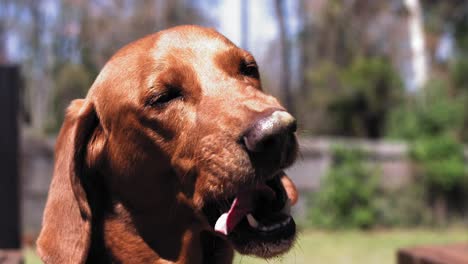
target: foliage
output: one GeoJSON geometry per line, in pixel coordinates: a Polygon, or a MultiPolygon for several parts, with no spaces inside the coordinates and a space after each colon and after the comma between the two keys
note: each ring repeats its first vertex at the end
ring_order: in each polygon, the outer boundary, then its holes
{"type": "MultiPolygon", "coordinates": [[[[432,206],[435,219],[438,223],[446,222],[450,203],[463,208],[463,200],[467,200],[468,194],[467,190],[468,182],[462,145],[460,140],[463,136],[466,114],[464,110],[464,102],[467,98],[459,91],[452,92],[449,84],[440,80],[433,80],[421,91],[408,100],[406,105],[393,111],[388,126],[388,135],[393,138],[411,140],[410,156],[414,164],[414,170],[417,182],[412,188],[417,188],[417,184],[422,185],[426,203],[432,206]],[[452,201],[452,197],[459,197],[452,201]]],[[[461,85],[464,81],[460,73],[454,73],[460,78],[454,78],[453,82],[461,85]]]]}
{"type": "Polygon", "coordinates": [[[49,120],[48,132],[57,132],[63,120],[66,108],[73,99],[80,98],[84,98],[92,83],[92,75],[87,70],[87,69],[80,64],[65,64],[59,69],[53,92],[53,99],[52,120],[49,120]]]}
{"type": "Polygon", "coordinates": [[[450,96],[447,90],[447,84],[440,80],[431,80],[428,86],[412,97],[408,97],[406,103],[391,112],[387,127],[387,136],[393,138],[410,140],[447,134],[459,134],[463,121],[464,110],[463,109],[463,102],[460,97],[454,98],[450,96]]]}
{"type": "Polygon", "coordinates": [[[401,138],[413,141],[411,148],[411,157],[415,161],[424,177],[424,181],[429,188],[444,192],[450,190],[462,180],[465,176],[464,165],[463,146],[456,140],[456,136],[459,135],[462,128],[463,122],[464,109],[462,97],[453,97],[449,95],[445,83],[440,81],[432,81],[421,93],[416,95],[411,101],[414,104],[408,104],[403,108],[398,109],[394,111],[389,125],[389,136],[395,138],[401,138]]]}
{"type": "Polygon", "coordinates": [[[403,86],[398,76],[388,62],[381,58],[360,58],[353,62],[351,66],[343,72],[342,78],[343,92],[342,96],[335,99],[329,107],[331,113],[336,119],[336,126],[344,133],[351,133],[351,135],[362,136],[373,138],[377,138],[382,136],[387,115],[390,109],[401,102],[403,95],[403,86]]]}
{"type": "Polygon", "coordinates": [[[468,74],[467,76],[468,68],[468,61],[466,57],[462,57],[464,58],[459,59],[452,65],[450,73],[454,86],[459,90],[467,92],[468,90],[468,74]]]}
{"type": "MultiPolygon", "coordinates": [[[[468,51],[464,51],[464,55],[459,55],[456,61],[451,65],[450,70],[450,78],[452,82],[453,89],[452,93],[456,96],[458,103],[462,106],[459,108],[463,108],[468,104],[468,75],[466,74],[468,71],[468,57],[467,55],[468,51]]],[[[461,121],[462,123],[460,128],[458,134],[460,138],[463,142],[468,142],[468,111],[464,111],[463,109],[461,111],[462,119],[461,121]]]]}
{"type": "Polygon", "coordinates": [[[452,138],[447,136],[437,136],[421,139],[415,142],[412,148],[411,155],[420,167],[426,185],[432,190],[443,193],[450,192],[454,187],[462,185],[466,182],[466,176],[463,150],[463,146],[452,138]]]}
{"type": "Polygon", "coordinates": [[[426,199],[432,207],[434,223],[441,224],[447,223],[449,215],[455,216],[468,208],[466,203],[468,196],[468,177],[464,160],[463,145],[453,138],[447,135],[441,135],[416,140],[413,144],[411,150],[411,156],[415,163],[415,172],[420,182],[424,187],[426,193],[426,199]]]}
{"type": "Polygon", "coordinates": [[[313,223],[318,226],[330,228],[356,227],[361,228],[368,228],[374,225],[376,220],[376,211],[373,205],[373,201],[377,194],[377,180],[376,173],[362,162],[366,155],[358,149],[349,149],[336,147],[333,152],[333,163],[331,168],[321,185],[321,188],[314,198],[311,213],[311,218],[313,223]]]}
{"type": "Polygon", "coordinates": [[[307,92],[306,96],[299,95],[296,101],[302,102],[295,107],[297,107],[301,127],[306,134],[331,134],[336,133],[336,129],[332,126],[335,122],[331,120],[328,110],[328,106],[339,92],[340,86],[340,69],[334,64],[330,62],[324,62],[316,68],[307,72],[306,78],[311,87],[307,92]]]}
{"type": "Polygon", "coordinates": [[[389,110],[403,101],[403,87],[400,79],[389,62],[383,58],[358,58],[347,68],[342,69],[331,63],[324,63],[306,76],[313,88],[305,100],[304,107],[308,111],[302,111],[306,129],[314,133],[323,133],[348,136],[377,138],[383,135],[389,110]],[[319,123],[321,129],[313,128],[319,123]]]}
{"type": "MultiPolygon", "coordinates": [[[[40,133],[56,131],[56,124],[61,120],[50,120],[56,117],[57,104],[55,91],[53,83],[61,78],[62,68],[69,64],[80,64],[84,71],[94,76],[109,58],[120,48],[129,42],[162,29],[181,24],[198,24],[208,26],[214,26],[213,16],[212,12],[204,12],[201,8],[202,4],[206,9],[216,4],[218,0],[212,0],[203,2],[183,0],[163,1],[152,0],[148,1],[109,1],[39,0],[35,1],[17,0],[0,1],[0,57],[3,58],[5,51],[13,61],[21,63],[25,78],[25,85],[24,101],[30,105],[31,126],[40,133]],[[6,43],[10,39],[14,39],[10,48],[6,51],[6,43]]],[[[82,78],[78,75],[76,79],[82,78]]]]}
{"type": "Polygon", "coordinates": [[[430,209],[426,201],[426,191],[425,186],[414,182],[398,189],[386,190],[379,195],[374,202],[377,213],[377,222],[379,226],[390,227],[412,227],[432,224],[431,220],[430,209]]]}

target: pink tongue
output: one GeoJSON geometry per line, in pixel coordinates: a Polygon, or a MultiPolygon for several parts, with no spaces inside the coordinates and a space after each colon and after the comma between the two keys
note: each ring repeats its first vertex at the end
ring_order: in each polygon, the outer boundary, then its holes
{"type": "Polygon", "coordinates": [[[258,195],[258,192],[266,194],[271,197],[275,195],[272,189],[265,185],[261,185],[254,189],[246,191],[240,192],[234,200],[228,212],[224,213],[220,216],[216,222],[214,230],[227,236],[235,227],[246,215],[254,210],[254,196],[258,195]]]}

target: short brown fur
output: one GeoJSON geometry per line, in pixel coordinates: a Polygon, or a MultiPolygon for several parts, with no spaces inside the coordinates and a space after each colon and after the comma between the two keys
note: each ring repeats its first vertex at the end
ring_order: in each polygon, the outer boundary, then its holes
{"type": "Polygon", "coordinates": [[[276,99],[263,93],[259,79],[239,75],[237,65],[244,60],[252,61],[253,57],[213,30],[194,26],[181,26],[157,33],[127,45],[109,60],[91,88],[86,98],[73,101],[68,110],[57,141],[54,174],[45,211],[42,231],[37,243],[39,255],[45,263],[232,263],[233,251],[231,244],[215,233],[200,211],[207,199],[235,194],[241,185],[255,182],[254,171],[246,154],[236,143],[237,137],[263,112],[272,108],[283,109],[276,99]],[[163,106],[152,104],[160,94],[175,87],[180,90],[181,97],[163,106]]]}

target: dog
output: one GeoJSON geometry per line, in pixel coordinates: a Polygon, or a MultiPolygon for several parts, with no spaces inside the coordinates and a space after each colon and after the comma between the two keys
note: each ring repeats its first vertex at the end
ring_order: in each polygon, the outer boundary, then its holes
{"type": "Polygon", "coordinates": [[[214,30],[197,26],[187,25],[171,28],[148,36],[129,44],[116,53],[103,68],[84,99],[75,99],[69,106],[56,143],[54,172],[44,214],[43,224],[37,243],[38,254],[45,263],[232,263],[234,251],[266,258],[274,257],[289,250],[295,242],[296,226],[287,208],[298,199],[294,185],[283,170],[292,164],[297,157],[296,121],[275,98],[263,92],[256,62],[251,54],[237,47],[226,38],[214,30]]]}

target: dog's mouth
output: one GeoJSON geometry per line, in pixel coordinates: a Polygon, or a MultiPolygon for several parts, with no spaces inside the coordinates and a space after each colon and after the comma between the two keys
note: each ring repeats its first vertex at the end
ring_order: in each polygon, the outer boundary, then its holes
{"type": "Polygon", "coordinates": [[[237,251],[243,254],[250,254],[268,258],[286,252],[292,245],[294,241],[296,229],[294,221],[290,214],[290,204],[285,190],[281,181],[284,172],[281,172],[271,179],[263,183],[239,191],[237,195],[223,202],[211,202],[204,206],[204,212],[214,230],[225,237],[232,242],[237,251]]]}

